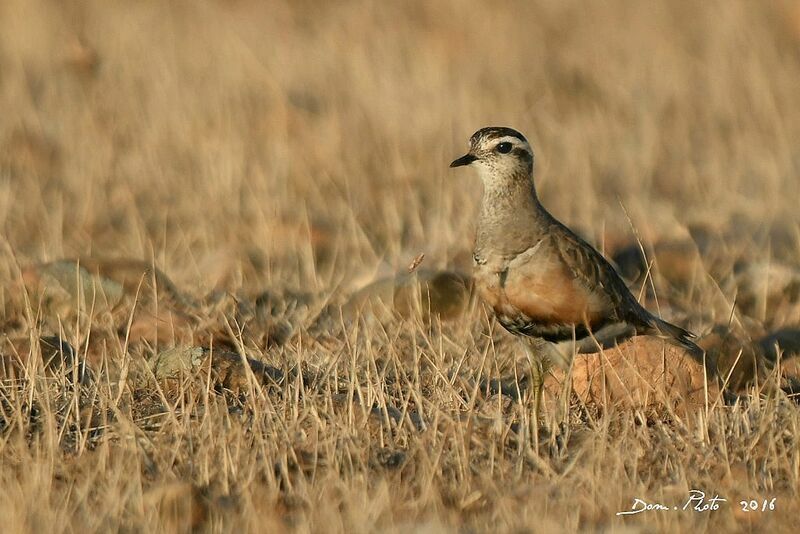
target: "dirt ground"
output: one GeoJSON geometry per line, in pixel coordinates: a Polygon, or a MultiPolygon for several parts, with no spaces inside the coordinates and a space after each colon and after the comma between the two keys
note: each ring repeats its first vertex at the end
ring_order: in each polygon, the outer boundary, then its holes
{"type": "Polygon", "coordinates": [[[3,532],[285,531],[316,532],[573,532],[794,531],[800,509],[800,215],[800,2],[762,2],[515,0],[506,3],[216,0],[163,2],[6,0],[0,4],[0,492],[3,532]],[[601,354],[577,356],[571,369],[551,371],[538,412],[522,351],[474,295],[470,276],[474,221],[481,193],[478,178],[447,169],[473,131],[488,125],[508,125],[525,132],[536,152],[536,187],[545,206],[609,257],[647,308],[695,332],[719,376],[660,339],[638,338],[601,354]]]}

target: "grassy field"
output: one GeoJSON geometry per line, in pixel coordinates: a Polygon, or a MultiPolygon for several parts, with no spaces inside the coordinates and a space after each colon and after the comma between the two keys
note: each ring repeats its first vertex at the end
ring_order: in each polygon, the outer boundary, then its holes
{"type": "Polygon", "coordinates": [[[3,0],[0,7],[0,510],[4,532],[275,531],[327,532],[792,531],[800,513],[800,410],[792,395],[800,381],[800,2],[618,1],[405,2],[26,0],[3,0]],[[470,292],[471,246],[481,187],[476,176],[447,169],[474,130],[487,125],[507,125],[525,132],[536,150],[538,194],[550,210],[613,259],[647,307],[696,332],[739,402],[726,406],[713,380],[660,340],[640,339],[600,355],[577,358],[573,370],[549,377],[543,411],[536,414],[519,348],[470,292]],[[667,507],[627,516],[636,499],[667,507]]]}

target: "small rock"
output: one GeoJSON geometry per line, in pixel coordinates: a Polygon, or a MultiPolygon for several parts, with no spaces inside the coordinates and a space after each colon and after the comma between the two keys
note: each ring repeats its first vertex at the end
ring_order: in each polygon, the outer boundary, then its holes
{"type": "Polygon", "coordinates": [[[71,309],[78,306],[82,309],[97,303],[102,304],[109,308],[114,308],[122,299],[124,294],[123,285],[107,278],[90,274],[84,266],[73,260],[60,260],[31,266],[22,270],[22,277],[26,287],[41,294],[47,307],[62,310],[66,308],[71,309]]]}
{"type": "Polygon", "coordinates": [[[790,358],[797,357],[800,353],[800,329],[796,328],[784,328],[775,331],[759,339],[757,343],[760,349],[767,359],[773,362],[777,362],[779,353],[784,361],[790,358]]]}
{"type": "Polygon", "coordinates": [[[405,451],[392,449],[388,447],[383,447],[373,451],[372,458],[372,464],[388,470],[396,470],[402,468],[406,461],[407,456],[405,451]]]}
{"type": "MultiPolygon", "coordinates": [[[[652,250],[648,252],[647,260],[655,263],[651,274],[661,276],[674,286],[685,287],[698,277],[698,273],[702,273],[703,265],[697,245],[690,241],[668,241],[655,244],[652,250]]],[[[643,280],[648,268],[638,243],[634,243],[616,252],[613,258],[620,272],[626,279],[639,283],[643,280]]]]}
{"type": "MultiPolygon", "coordinates": [[[[39,347],[45,372],[51,376],[62,376],[70,383],[76,375],[78,382],[82,385],[88,385],[92,383],[94,378],[91,368],[87,366],[86,361],[81,361],[75,349],[66,341],[56,336],[46,336],[39,339],[39,347]]],[[[8,340],[0,358],[0,377],[9,380],[16,380],[26,376],[26,367],[28,359],[35,349],[31,348],[29,337],[20,339],[8,340]]]]}
{"type": "Polygon", "coordinates": [[[800,299],[800,268],[775,262],[751,262],[737,264],[734,280],[737,291],[737,306],[746,314],[764,319],[768,310],[771,316],[775,316],[778,309],[784,305],[797,303],[800,299]]]}
{"type": "Polygon", "coordinates": [[[156,378],[169,391],[175,392],[187,375],[202,378],[210,376],[215,388],[233,391],[236,395],[249,390],[251,372],[259,386],[272,386],[281,384],[286,377],[284,371],[251,358],[242,358],[240,354],[224,351],[196,347],[176,347],[163,351],[156,357],[153,371],[156,378]]]}
{"type": "Polygon", "coordinates": [[[369,284],[352,295],[343,306],[331,305],[322,312],[309,331],[323,330],[328,326],[333,327],[342,315],[347,322],[365,314],[375,318],[380,321],[385,321],[397,316],[407,319],[415,317],[428,321],[435,317],[445,320],[451,320],[462,317],[472,303],[473,289],[471,277],[454,271],[419,269],[411,273],[402,273],[390,278],[383,278],[369,284]]]}
{"type": "MultiPolygon", "coordinates": [[[[581,354],[575,357],[572,372],[572,390],[583,402],[603,405],[607,402],[631,408],[643,408],[671,404],[673,409],[684,412],[705,406],[706,371],[681,349],[656,338],[643,336],[626,342],[614,349],[595,354],[581,354]]],[[[564,371],[555,368],[545,382],[545,388],[553,397],[560,394],[564,378],[564,371]]],[[[714,402],[719,393],[715,383],[709,379],[708,388],[709,402],[714,402]]]]}
{"type": "Polygon", "coordinates": [[[176,347],[162,351],[156,359],[154,370],[155,377],[159,380],[176,379],[182,378],[187,373],[191,373],[197,371],[205,358],[205,349],[201,347],[176,347]]]}
{"type": "Polygon", "coordinates": [[[757,345],[753,344],[745,333],[723,325],[716,325],[712,330],[698,341],[698,345],[706,351],[708,357],[713,358],[717,366],[717,372],[720,379],[727,382],[727,389],[732,392],[737,393],[743,392],[759,378],[763,379],[766,374],[763,359],[763,355],[757,345]]]}

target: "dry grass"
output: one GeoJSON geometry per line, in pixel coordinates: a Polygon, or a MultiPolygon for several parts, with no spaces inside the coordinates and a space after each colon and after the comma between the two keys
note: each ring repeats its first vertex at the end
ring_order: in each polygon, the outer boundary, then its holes
{"type": "MultiPolygon", "coordinates": [[[[781,372],[745,341],[800,324],[800,229],[797,208],[800,185],[800,5],[796,2],[612,2],[550,1],[467,4],[460,2],[258,2],[251,0],[155,2],[7,0],[0,5],[0,324],[5,381],[0,391],[0,509],[4,531],[240,531],[501,530],[790,531],[800,511],[800,411],[770,384],[781,372]],[[617,402],[554,387],[544,413],[537,419],[531,398],[487,394],[480,380],[517,373],[515,346],[477,306],[441,319],[407,311],[391,281],[366,290],[387,293],[406,318],[353,306],[326,308],[327,321],[312,320],[327,302],[341,302],[376,277],[402,271],[422,252],[422,269],[468,269],[478,182],[446,168],[475,129],[488,124],[512,125],[529,135],[537,151],[539,194],[552,211],[611,255],[640,240],[654,262],[651,279],[636,282],[649,306],[713,339],[713,325],[725,325],[720,359],[751,359],[761,373],[747,403],[727,408],[713,389],[686,405],[675,391],[655,391],[644,403],[617,402]],[[156,355],[167,348],[193,346],[248,356],[285,372],[276,383],[230,358],[221,371],[213,356],[165,380],[156,355]],[[636,497],[682,507],[693,487],[728,499],[717,512],[668,511],[617,517],[636,497]],[[41,358],[40,335],[68,339],[94,376],[79,386],[78,366],[64,373],[41,358]],[[775,511],[742,513],[739,500],[775,498],[775,511]],[[85,273],[43,261],[82,257],[85,273]],[[153,263],[170,276],[174,289],[160,276],[140,276],[153,263]],[[96,258],[137,258],[143,264],[97,262],[96,258]]],[[[626,348],[635,359],[673,361],[661,344],[641,343],[626,348]]]]}

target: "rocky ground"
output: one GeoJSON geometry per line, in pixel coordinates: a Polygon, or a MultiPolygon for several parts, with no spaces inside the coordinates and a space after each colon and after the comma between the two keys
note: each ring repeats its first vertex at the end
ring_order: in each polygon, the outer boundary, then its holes
{"type": "Polygon", "coordinates": [[[756,2],[512,0],[503,3],[425,2],[204,0],[171,2],[4,0],[0,6],[0,509],[3,532],[297,531],[312,532],[794,531],[800,511],[800,217],[800,151],[800,9],[794,1],[756,2]],[[696,333],[712,366],[704,367],[661,339],[641,337],[599,354],[576,356],[571,370],[552,369],[538,410],[518,341],[501,329],[472,292],[471,250],[481,189],[478,179],[447,167],[477,127],[508,125],[525,133],[535,150],[537,192],[546,208],[606,254],[647,309],[696,333]],[[645,513],[616,515],[647,504],[645,513]]]}

